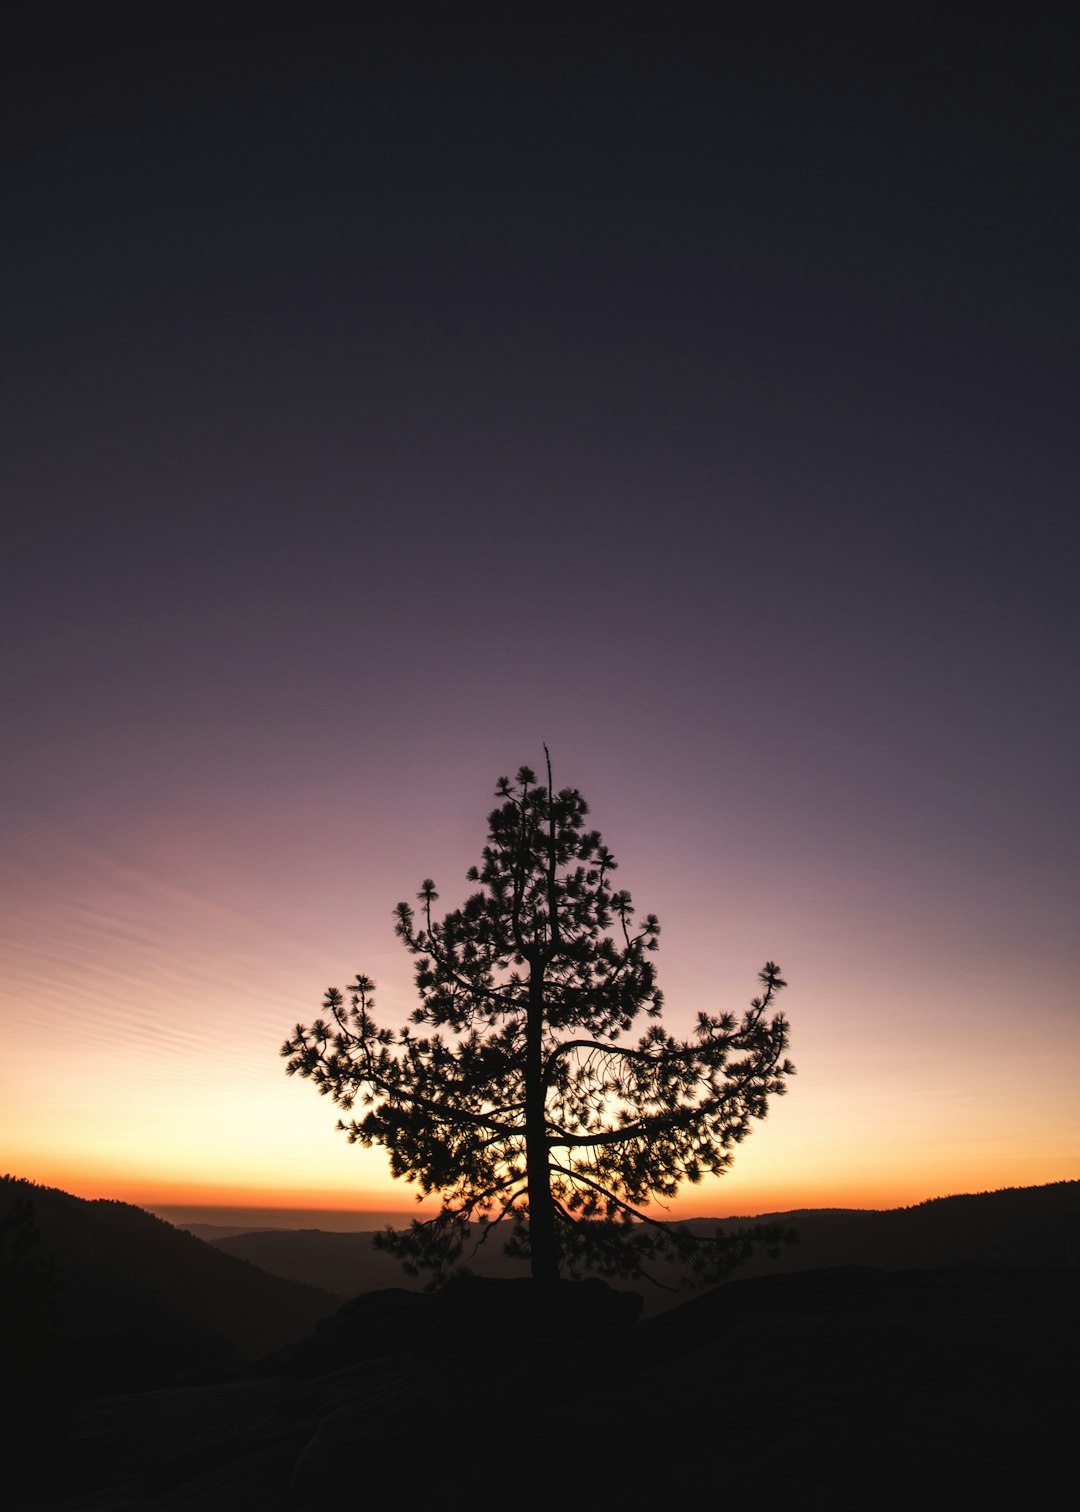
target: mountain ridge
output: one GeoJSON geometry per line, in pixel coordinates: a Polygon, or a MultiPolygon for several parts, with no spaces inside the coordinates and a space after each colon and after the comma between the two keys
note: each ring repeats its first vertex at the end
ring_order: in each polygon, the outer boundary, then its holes
{"type": "MultiPolygon", "coordinates": [[[[774,1257],[757,1250],[733,1275],[737,1279],[846,1265],[896,1269],[982,1264],[1030,1267],[1073,1264],[1080,1256],[1080,1181],[1066,1181],[1025,1188],[1006,1187],[991,1192],[957,1194],[895,1209],[808,1209],[743,1218],[679,1220],[682,1225],[700,1233],[735,1229],[752,1223],[774,1223],[797,1229],[798,1242],[783,1246],[774,1257]]],[[[347,1232],[312,1229],[253,1230],[207,1241],[214,1247],[278,1275],[347,1296],[381,1286],[409,1285],[396,1261],[373,1247],[377,1229],[347,1232]]],[[[468,1257],[467,1266],[481,1276],[506,1277],[522,1274],[520,1262],[506,1261],[499,1253],[468,1257]]],[[[678,1281],[677,1271],[657,1272],[660,1287],[641,1282],[650,1312],[671,1303],[666,1289],[678,1281]]]]}
{"type": "Polygon", "coordinates": [[[141,1208],[111,1199],[85,1199],[8,1174],[0,1178],[0,1258],[9,1324],[19,1336],[27,1331],[27,1303],[32,1299],[38,1348],[61,1364],[63,1378],[76,1397],[86,1388],[153,1384],[186,1367],[237,1367],[306,1333],[342,1300],[324,1291],[274,1275],[203,1242],[141,1208]]]}

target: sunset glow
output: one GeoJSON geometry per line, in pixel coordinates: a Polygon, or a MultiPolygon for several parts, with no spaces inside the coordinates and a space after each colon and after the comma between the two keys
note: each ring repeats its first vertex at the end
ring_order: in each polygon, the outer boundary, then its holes
{"type": "MultiPolygon", "coordinates": [[[[352,1147],[334,1129],[334,1106],[283,1075],[277,1044],[294,1020],[311,1015],[328,980],[345,981],[356,968],[379,972],[386,1020],[401,1021],[411,1006],[409,963],[394,941],[386,894],[410,894],[407,863],[392,860],[395,850],[418,858],[409,870],[462,875],[483,829],[482,754],[471,847],[459,794],[446,795],[451,819],[360,816],[355,860],[328,884],[295,895],[296,858],[275,848],[244,890],[222,875],[214,839],[204,839],[212,864],[202,868],[192,836],[153,835],[154,864],[131,835],[124,860],[37,827],[24,852],[6,858],[3,1146],[11,1170],[85,1196],[107,1195],[146,1205],[412,1210],[415,1190],[391,1181],[381,1152],[352,1147]]],[[[669,1023],[686,1025],[699,1007],[741,1006],[753,988],[755,967],[770,951],[784,958],[798,1078],[740,1150],[729,1176],[682,1192],[672,1211],[729,1214],[818,1206],[890,1207],[952,1192],[1067,1179],[1074,1171],[1076,1123],[1073,1059],[1059,1048],[1076,1044],[1067,985],[1046,987],[1021,1048],[1014,1036],[1038,962],[1019,947],[975,878],[946,918],[909,895],[906,915],[891,914],[887,974],[870,956],[876,921],[904,889],[897,873],[870,891],[800,875],[795,854],[777,863],[782,889],[762,878],[752,891],[706,886],[705,840],[670,798],[638,824],[626,782],[611,805],[624,813],[621,880],[665,922],[659,961],[669,1023]],[[958,987],[949,969],[954,939],[985,966],[958,987]],[[674,867],[657,832],[666,832],[683,868],[674,867]],[[877,969],[881,978],[868,1004],[864,980],[877,969]]],[[[332,813],[307,815],[312,855],[331,845],[332,813]]]]}
{"type": "Polygon", "coordinates": [[[1009,114],[976,78],[888,70],[896,38],[859,67],[756,43],[657,59],[513,47],[484,66],[449,33],[325,56],[266,23],[258,37],[107,46],[103,71],[55,59],[51,35],[28,73],[13,183],[4,495],[14,505],[2,555],[3,811],[0,821],[0,1162],[9,1172],[76,1193],[167,1207],[413,1211],[414,1188],[391,1181],[384,1154],[347,1145],[331,1102],[283,1072],[281,1041],[360,970],[376,980],[381,1020],[400,1028],[413,1006],[412,964],[393,935],[392,907],[433,876],[447,910],[465,899],[500,775],[552,752],[556,785],[581,789],[639,911],[658,914],[666,1026],[686,1034],[699,1011],[743,1010],[767,959],[782,967],[796,1078],[737,1152],[730,1175],[681,1192],[673,1213],[729,1215],[826,1206],[878,1207],[1080,1176],[1075,428],[1069,343],[1080,330],[1060,198],[1072,166],[1040,86],[1009,114]]]}

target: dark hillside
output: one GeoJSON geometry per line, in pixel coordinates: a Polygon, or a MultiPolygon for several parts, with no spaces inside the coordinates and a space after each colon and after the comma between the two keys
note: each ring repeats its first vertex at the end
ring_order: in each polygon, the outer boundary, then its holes
{"type": "Polygon", "coordinates": [[[129,1204],[105,1200],[89,1201],[11,1177],[0,1179],[0,1224],[8,1218],[33,1246],[35,1269],[22,1262],[9,1275],[7,1305],[17,1311],[20,1293],[42,1288],[35,1278],[43,1269],[49,1280],[47,1313],[40,1322],[42,1348],[62,1362],[62,1377],[73,1393],[167,1380],[177,1369],[197,1365],[240,1365],[309,1331],[340,1299],[268,1274],[231,1257],[129,1204]]]}
{"type": "Polygon", "coordinates": [[[604,1506],[792,1504],[807,1512],[1046,1508],[1072,1505],[1072,1439],[1080,1403],[1074,1364],[1080,1345],[1080,1270],[982,1269],[885,1272],[852,1267],[732,1282],[645,1322],[634,1322],[635,1298],[594,1283],[564,1284],[557,1297],[536,1293],[529,1282],[462,1280],[431,1296],[391,1288],[358,1297],[306,1339],[233,1381],[91,1401],[74,1413],[63,1466],[55,1454],[41,1472],[37,1512],[133,1511],[298,1512],[389,1489],[400,1512],[462,1512],[526,1484],[526,1504],[577,1512],[604,1506]]]}
{"type": "Polygon", "coordinates": [[[7,1178],[0,1187],[0,1229],[6,1361],[16,1374],[4,1427],[13,1434],[7,1504],[34,1512],[300,1511],[330,1506],[350,1484],[393,1486],[400,1512],[455,1512],[529,1473],[530,1501],[574,1512],[610,1503],[789,1500],[807,1512],[1046,1508],[1072,1505],[1074,1426],[1080,1414],[1080,1268],[1038,1263],[1074,1233],[1079,1183],[946,1200],[888,1214],[799,1214],[812,1245],[890,1243],[894,1255],[925,1246],[1026,1244],[1026,1265],[838,1266],[738,1279],[641,1320],[639,1297],[592,1280],[538,1293],[528,1280],[461,1278],[433,1295],[396,1287],[365,1291],[309,1329],[296,1327],[310,1296],[121,1203],[88,1203],[7,1178]],[[252,1366],[231,1369],[259,1332],[271,1335],[273,1297],[284,1302],[273,1346],[252,1366]]]}
{"type": "MultiPolygon", "coordinates": [[[[1080,1265],[1080,1181],[1066,1181],[1035,1187],[944,1197],[907,1208],[882,1211],[836,1210],[807,1211],[764,1216],[763,1222],[779,1221],[797,1230],[798,1243],[782,1248],[775,1259],[756,1253],[738,1272],[740,1278],[841,1265],[862,1265],[891,1269],[959,1266],[973,1264],[1015,1267],[1056,1267],[1080,1265]]],[[[697,1220],[690,1226],[707,1232],[708,1220],[697,1220]]]]}

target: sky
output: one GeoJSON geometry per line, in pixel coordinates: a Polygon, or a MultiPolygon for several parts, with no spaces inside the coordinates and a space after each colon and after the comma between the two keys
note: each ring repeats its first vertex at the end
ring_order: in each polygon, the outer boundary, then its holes
{"type": "Polygon", "coordinates": [[[75,1192],[161,1206],[396,1210],[412,1203],[379,1152],[349,1147],[311,1084],[284,1076],[280,1041],[359,970],[376,979],[385,1021],[399,1025],[413,1006],[411,960],[393,937],[392,906],[433,876],[447,907],[465,898],[499,777],[552,752],[556,785],[580,788],[639,908],[659,915],[667,1026],[686,1033],[698,1012],[744,1007],[767,958],[782,965],[797,1078],[741,1147],[731,1174],[679,1196],[674,1212],[753,1213],[816,1206],[881,1206],[1080,1175],[1077,901],[1077,162],[1076,30],[1067,8],[984,7],[975,26],[909,11],[778,6],[627,18],[408,10],[382,19],[165,5],[134,18],[121,8],[15,9],[4,93],[4,324],[0,886],[0,1168],[75,1192]]]}

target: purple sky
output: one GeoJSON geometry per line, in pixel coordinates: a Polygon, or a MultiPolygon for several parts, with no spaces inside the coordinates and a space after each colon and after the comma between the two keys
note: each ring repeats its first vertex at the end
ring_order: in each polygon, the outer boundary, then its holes
{"type": "Polygon", "coordinates": [[[18,1172],[74,1185],[256,1187],[382,1190],[373,1158],[342,1148],[329,1106],[284,1079],[274,1053],[287,1028],[359,967],[380,978],[388,1017],[409,1007],[409,963],[392,938],[390,907],[432,874],[449,908],[478,856],[496,777],[552,748],[558,782],[581,787],[637,901],[665,926],[658,964],[672,1019],[745,1001],[767,956],[784,966],[799,1078],[711,1203],[908,1197],[1077,1174],[1076,413],[1078,348],[1075,39],[1064,10],[983,20],[976,36],[869,21],[776,26],[781,10],[713,36],[428,26],[236,34],[188,7],[173,30],[123,31],[98,17],[19,26],[3,163],[7,182],[3,606],[3,997],[12,1057],[0,1077],[0,1130],[18,1172]]]}

